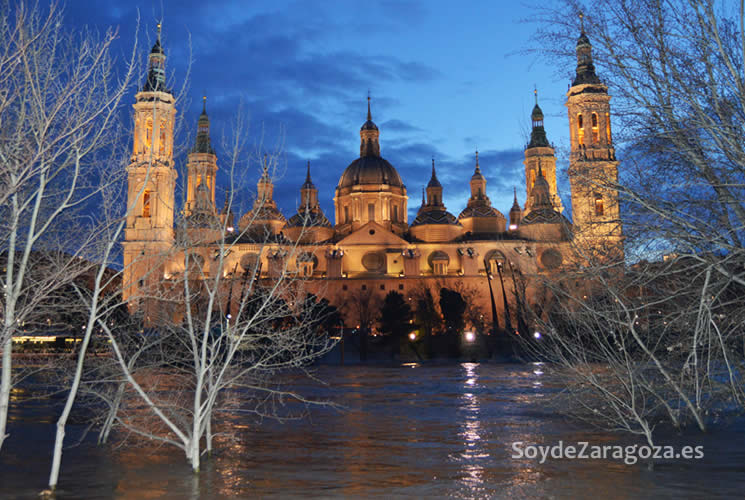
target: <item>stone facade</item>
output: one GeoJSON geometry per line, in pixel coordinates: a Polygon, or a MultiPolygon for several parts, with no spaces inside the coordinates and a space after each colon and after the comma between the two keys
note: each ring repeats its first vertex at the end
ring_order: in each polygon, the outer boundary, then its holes
{"type": "Polygon", "coordinates": [[[129,173],[129,202],[134,208],[128,218],[124,246],[124,300],[132,299],[130,308],[143,310],[152,322],[155,306],[147,287],[167,287],[168,281],[188,273],[203,277],[221,273],[227,278],[226,293],[239,295],[240,276],[257,269],[260,280],[288,272],[302,277],[305,290],[327,298],[342,309],[348,326],[355,326],[354,299],[361,291],[380,298],[392,290],[411,298],[424,288],[446,287],[466,292],[466,299],[491,319],[492,287],[500,325],[504,325],[504,305],[514,301],[514,287],[526,286],[529,299],[533,291],[528,277],[537,273],[552,273],[576,261],[574,242],[579,237],[620,248],[621,237],[617,195],[601,182],[617,179],[617,167],[610,137],[610,107],[607,89],[594,75],[587,37],[583,33],[578,44],[578,77],[567,95],[572,142],[570,177],[574,226],[563,216],[556,181],[556,157],[544,131],[542,110],[535,101],[531,139],[525,150],[526,204],[521,210],[516,197],[507,218],[491,205],[477,152],[466,208],[456,217],[447,210],[433,159],[431,178],[414,221],[408,224],[408,191],[395,167],[381,156],[380,131],[373,120],[368,96],[367,119],[360,129],[360,155],[341,174],[334,196],[335,224],[331,224],[320,207],[309,163],[297,213],[287,220],[275,203],[269,165],[265,158],[254,207],[233,223],[232,193],[227,191],[225,207],[218,215],[215,203],[216,157],[210,143],[206,106],[199,119],[197,139],[187,161],[186,206],[174,207],[174,189],[177,176],[172,160],[173,122],[176,113],[173,95],[165,87],[162,69],[165,56],[158,42],[151,52],[149,81],[136,96],[134,150],[129,173]],[[215,268],[216,241],[230,241],[230,250],[221,269],[215,268]],[[183,225],[174,230],[174,209],[183,213],[183,225]]]}

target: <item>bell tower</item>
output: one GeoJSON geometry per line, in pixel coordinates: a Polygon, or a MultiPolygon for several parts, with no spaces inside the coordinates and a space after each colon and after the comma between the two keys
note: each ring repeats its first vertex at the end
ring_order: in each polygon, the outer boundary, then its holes
{"type": "Polygon", "coordinates": [[[540,170],[548,183],[553,209],[561,213],[564,209],[557,191],[556,168],[556,161],[555,150],[548,141],[544,125],[544,115],[538,104],[537,90],[534,90],[535,104],[531,114],[532,127],[530,140],[524,152],[525,156],[524,160],[526,180],[526,202],[524,215],[529,214],[532,208],[532,191],[540,170]]]}
{"type": "Polygon", "coordinates": [[[187,193],[184,213],[188,216],[194,211],[197,198],[197,190],[203,184],[209,194],[209,198],[214,212],[215,202],[215,181],[217,168],[217,158],[211,144],[209,131],[210,123],[206,110],[206,96],[203,96],[203,110],[198,120],[196,140],[188,155],[187,166],[187,193]]]}
{"type": "Polygon", "coordinates": [[[584,30],[583,17],[579,15],[582,22],[581,33],[576,46],[577,62],[576,75],[567,95],[566,105],[568,110],[571,146],[569,176],[571,190],[573,219],[576,241],[600,257],[623,258],[623,240],[617,188],[618,176],[618,166],[612,141],[609,88],[596,75],[592,55],[592,46],[584,30]]]}
{"type": "Polygon", "coordinates": [[[158,24],[158,37],[149,55],[148,74],[142,89],[135,95],[133,153],[126,169],[128,178],[127,218],[123,246],[124,260],[123,300],[129,304],[130,310],[143,310],[147,322],[156,320],[150,317],[152,301],[141,301],[144,296],[152,296],[163,276],[165,257],[170,251],[173,244],[174,190],[177,174],[173,164],[173,144],[175,112],[175,98],[166,85],[165,72],[165,53],[161,45],[160,24],[158,24]]]}

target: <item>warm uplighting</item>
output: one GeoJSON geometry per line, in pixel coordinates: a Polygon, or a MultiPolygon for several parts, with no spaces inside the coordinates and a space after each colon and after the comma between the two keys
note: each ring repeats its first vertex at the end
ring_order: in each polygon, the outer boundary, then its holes
{"type": "Polygon", "coordinates": [[[466,332],[465,333],[465,340],[468,342],[472,342],[475,340],[476,336],[474,332],[470,331],[466,332]]]}
{"type": "Polygon", "coordinates": [[[512,231],[517,230],[518,226],[515,224],[510,224],[508,229],[512,231]]]}
{"type": "Polygon", "coordinates": [[[541,334],[540,332],[536,331],[533,335],[535,339],[540,339],[542,335],[541,334]]]}
{"type": "Polygon", "coordinates": [[[234,227],[230,226],[228,228],[227,226],[227,231],[232,233],[234,231],[234,227]]]}
{"type": "Polygon", "coordinates": [[[413,342],[414,341],[416,340],[416,334],[413,332],[409,334],[409,340],[413,342]]]}

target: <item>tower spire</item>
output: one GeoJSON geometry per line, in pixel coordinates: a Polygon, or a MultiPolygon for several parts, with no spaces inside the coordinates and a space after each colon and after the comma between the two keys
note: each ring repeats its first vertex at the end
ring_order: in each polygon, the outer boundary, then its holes
{"type": "Polygon", "coordinates": [[[367,120],[363,125],[360,131],[361,144],[360,145],[360,157],[374,156],[379,158],[380,154],[379,133],[378,128],[372,120],[370,105],[370,98],[369,91],[368,89],[367,103],[368,107],[367,112],[367,120]]]}
{"type": "Polygon", "coordinates": [[[307,164],[306,179],[306,183],[309,184],[311,183],[310,168],[310,162],[308,159],[307,164]]]}
{"type": "Polygon", "coordinates": [[[535,104],[531,114],[532,127],[530,141],[526,149],[534,147],[549,147],[549,145],[544,127],[544,116],[542,110],[538,104],[537,93],[537,86],[534,85],[534,92],[535,104]]]}
{"type": "Polygon", "coordinates": [[[197,133],[194,147],[192,148],[190,152],[195,153],[205,153],[214,154],[209,133],[210,123],[206,110],[206,104],[207,96],[203,94],[203,108],[198,120],[197,127],[197,133]]]}
{"type": "Polygon", "coordinates": [[[165,84],[165,61],[166,57],[161,44],[161,23],[157,23],[157,37],[148,57],[148,75],[142,91],[150,92],[157,91],[170,93],[165,84]]]}
{"type": "Polygon", "coordinates": [[[595,69],[592,56],[592,46],[585,32],[584,21],[584,15],[580,12],[581,32],[576,45],[576,53],[577,59],[576,76],[571,86],[586,84],[598,84],[602,82],[595,73],[595,69]]]}
{"type": "Polygon", "coordinates": [[[479,155],[479,153],[477,149],[475,152],[476,160],[475,173],[480,174],[479,155]]]}

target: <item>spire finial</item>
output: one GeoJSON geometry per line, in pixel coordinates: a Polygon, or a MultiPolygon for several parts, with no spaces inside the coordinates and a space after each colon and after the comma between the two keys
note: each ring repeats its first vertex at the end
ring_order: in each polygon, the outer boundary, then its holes
{"type": "Polygon", "coordinates": [[[308,159],[307,163],[306,182],[306,183],[310,183],[311,182],[310,171],[310,162],[308,159]]]}
{"type": "Polygon", "coordinates": [[[269,154],[265,153],[263,159],[263,172],[266,174],[268,171],[268,155],[269,154]]]}
{"type": "Polygon", "coordinates": [[[367,103],[368,108],[367,115],[367,121],[372,121],[371,115],[370,100],[370,91],[368,88],[367,103]]]}
{"type": "Polygon", "coordinates": [[[423,207],[426,203],[425,194],[425,188],[423,185],[422,190],[422,205],[423,207]]]}
{"type": "Polygon", "coordinates": [[[585,34],[584,21],[584,15],[580,10],[579,15],[581,26],[581,34],[585,34]]]}
{"type": "Polygon", "coordinates": [[[205,95],[203,95],[203,109],[202,114],[206,114],[206,106],[207,96],[205,95]]]}
{"type": "Polygon", "coordinates": [[[480,173],[479,154],[478,148],[475,152],[476,161],[475,170],[476,173],[480,173]]]}
{"type": "Polygon", "coordinates": [[[158,22],[157,25],[157,40],[160,45],[161,39],[161,29],[162,25],[161,22],[158,22]]]}
{"type": "Polygon", "coordinates": [[[537,87],[534,83],[534,88],[535,104],[538,105],[537,92],[537,87]]]}
{"type": "Polygon", "coordinates": [[[432,177],[435,177],[435,160],[433,155],[432,160],[432,177]]]}
{"type": "Polygon", "coordinates": [[[517,202],[516,191],[516,187],[514,186],[513,185],[514,201],[515,205],[517,202]]]}

